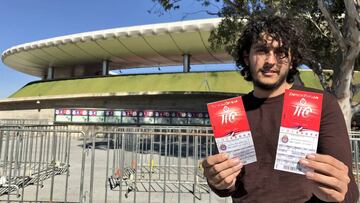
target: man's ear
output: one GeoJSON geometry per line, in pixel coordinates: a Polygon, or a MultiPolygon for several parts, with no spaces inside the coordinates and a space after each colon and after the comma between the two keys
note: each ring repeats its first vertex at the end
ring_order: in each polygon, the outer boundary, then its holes
{"type": "Polygon", "coordinates": [[[246,66],[249,66],[249,53],[247,51],[243,51],[243,59],[246,66]]]}

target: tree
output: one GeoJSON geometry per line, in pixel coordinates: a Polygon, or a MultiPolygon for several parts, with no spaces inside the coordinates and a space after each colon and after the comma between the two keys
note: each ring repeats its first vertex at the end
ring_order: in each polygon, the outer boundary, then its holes
{"type": "MultiPolygon", "coordinates": [[[[279,0],[193,0],[194,3],[200,3],[204,8],[203,12],[223,18],[218,27],[211,33],[210,40],[213,48],[224,47],[231,55],[234,49],[234,45],[238,38],[247,19],[260,12],[266,12],[270,10],[282,15],[291,15],[302,21],[306,28],[310,40],[309,47],[317,60],[310,64],[313,71],[319,78],[323,88],[331,93],[337,98],[344,115],[349,130],[352,117],[356,112],[360,111],[360,104],[352,102],[354,97],[360,92],[360,84],[353,84],[353,80],[354,70],[359,70],[360,59],[359,55],[360,49],[360,0],[289,0],[285,1],[279,0]],[[328,69],[333,71],[324,73],[323,68],[328,69]]],[[[182,0],[152,0],[155,4],[151,11],[159,14],[180,9],[182,0]]]]}

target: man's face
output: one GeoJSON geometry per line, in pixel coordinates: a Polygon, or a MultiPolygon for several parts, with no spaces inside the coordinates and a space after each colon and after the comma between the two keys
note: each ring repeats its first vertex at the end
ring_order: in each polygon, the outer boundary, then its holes
{"type": "Polygon", "coordinates": [[[290,50],[285,50],[280,47],[280,42],[274,40],[269,35],[263,34],[261,36],[262,40],[252,44],[249,55],[244,55],[245,61],[250,68],[250,72],[254,85],[262,89],[267,90],[272,90],[277,88],[285,83],[288,72],[291,67],[290,60],[291,62],[291,57],[290,50]]]}

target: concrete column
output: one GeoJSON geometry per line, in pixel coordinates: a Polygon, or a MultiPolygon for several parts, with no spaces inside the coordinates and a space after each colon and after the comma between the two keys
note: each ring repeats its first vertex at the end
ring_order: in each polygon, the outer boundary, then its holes
{"type": "Polygon", "coordinates": [[[50,66],[49,65],[47,72],[47,78],[45,79],[49,80],[54,79],[54,67],[50,66]]]}
{"type": "Polygon", "coordinates": [[[190,72],[191,67],[190,66],[190,61],[191,55],[187,54],[184,54],[183,57],[183,72],[190,72]]]}
{"type": "Polygon", "coordinates": [[[109,61],[107,60],[103,60],[102,63],[102,75],[104,76],[109,75],[109,61]]]}

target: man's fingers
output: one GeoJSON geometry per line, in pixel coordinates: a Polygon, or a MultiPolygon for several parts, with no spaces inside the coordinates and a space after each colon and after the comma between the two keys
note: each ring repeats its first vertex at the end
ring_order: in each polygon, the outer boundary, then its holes
{"type": "Polygon", "coordinates": [[[328,155],[313,154],[315,155],[307,155],[306,159],[299,160],[301,164],[314,170],[314,172],[307,172],[306,175],[307,178],[314,181],[316,184],[316,191],[313,193],[320,199],[325,201],[338,202],[343,200],[348,190],[348,185],[350,181],[348,174],[349,169],[345,164],[334,158],[328,155]]]}
{"type": "Polygon", "coordinates": [[[240,162],[239,164],[233,167],[229,168],[225,170],[220,171],[219,173],[215,174],[213,178],[211,179],[213,184],[217,184],[224,180],[230,176],[233,176],[231,175],[236,174],[235,178],[238,174],[239,174],[243,165],[240,162]]]}
{"type": "Polygon", "coordinates": [[[341,202],[345,199],[345,195],[344,194],[337,191],[333,189],[329,188],[325,186],[318,185],[317,188],[317,190],[320,192],[315,192],[321,194],[323,198],[321,199],[328,201],[332,201],[332,203],[335,199],[337,202],[341,202]]]}
{"type": "Polygon", "coordinates": [[[306,156],[307,159],[331,165],[340,170],[347,170],[347,166],[345,164],[331,156],[327,155],[317,154],[311,154],[306,156]]]}
{"type": "Polygon", "coordinates": [[[321,158],[317,160],[316,161],[314,157],[309,157],[312,159],[304,159],[300,160],[301,164],[310,168],[313,169],[318,172],[324,174],[334,177],[347,183],[351,182],[348,176],[348,169],[346,165],[341,162],[327,158],[323,159],[324,157],[321,158]]]}
{"type": "Polygon", "coordinates": [[[323,185],[328,186],[331,188],[333,188],[333,190],[342,193],[347,191],[348,183],[338,179],[334,177],[323,175],[319,173],[313,172],[307,172],[306,175],[307,178],[323,185]]]}
{"type": "Polygon", "coordinates": [[[242,166],[243,166],[239,158],[228,159],[230,157],[226,154],[218,154],[216,155],[210,156],[205,159],[202,163],[202,165],[204,169],[204,175],[207,179],[208,183],[218,189],[226,189],[230,188],[235,184],[236,178],[240,173],[241,171],[242,166]]]}
{"type": "Polygon", "coordinates": [[[220,163],[214,165],[211,167],[205,169],[207,170],[204,170],[204,176],[208,178],[214,176],[223,171],[239,165],[240,164],[241,164],[240,160],[237,158],[232,159],[226,160],[220,163]]]}
{"type": "Polygon", "coordinates": [[[240,171],[237,172],[232,174],[228,176],[224,179],[217,183],[213,184],[216,188],[220,190],[224,189],[228,189],[234,185],[236,181],[236,177],[239,175],[240,171]]]}
{"type": "Polygon", "coordinates": [[[207,168],[211,167],[216,164],[221,163],[225,161],[229,158],[229,155],[225,153],[221,153],[219,154],[213,155],[206,158],[202,163],[203,168],[207,168]]]}

